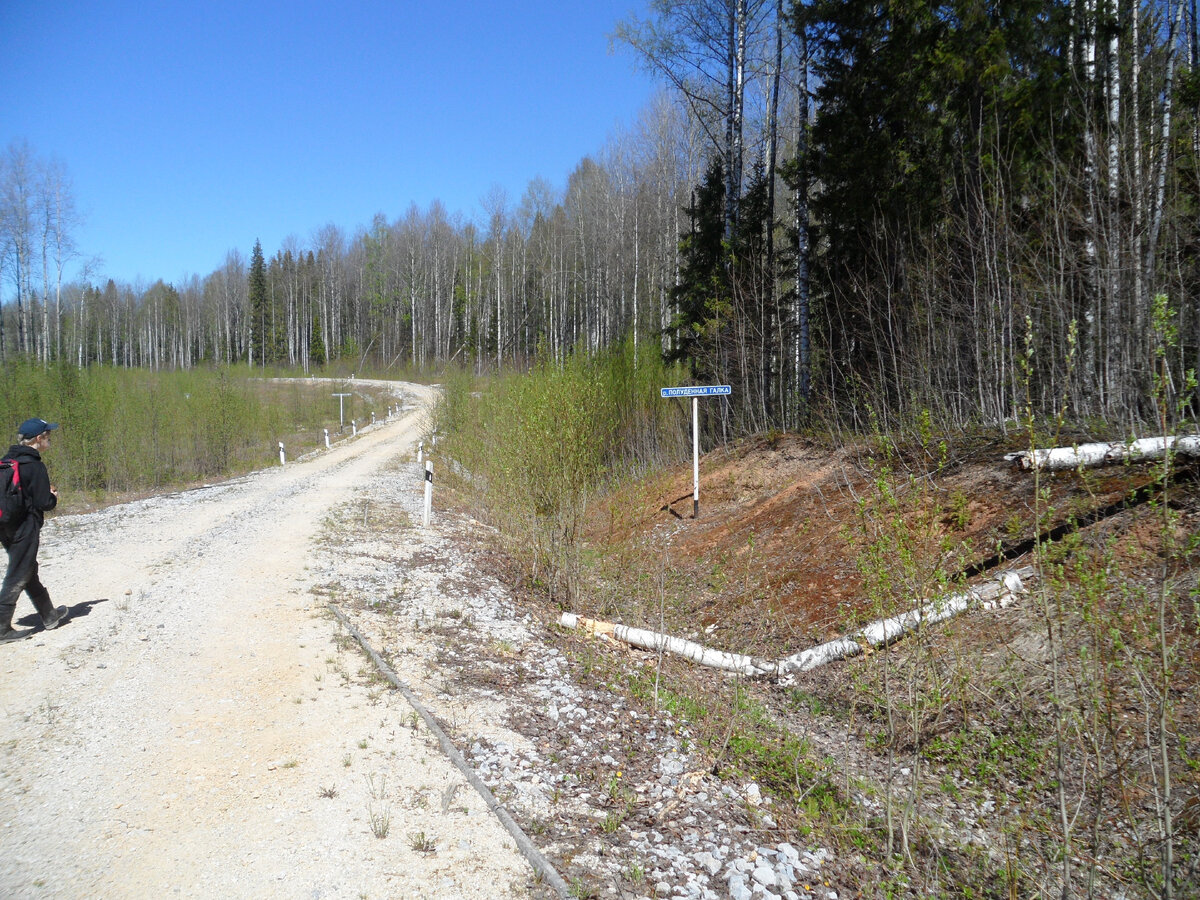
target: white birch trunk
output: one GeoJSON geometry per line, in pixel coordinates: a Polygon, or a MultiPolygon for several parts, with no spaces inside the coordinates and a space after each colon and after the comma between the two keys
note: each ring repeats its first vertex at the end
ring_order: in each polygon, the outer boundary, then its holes
{"type": "Polygon", "coordinates": [[[1128,442],[1089,443],[1076,446],[1025,451],[1006,455],[1005,459],[1028,471],[1038,469],[1051,471],[1095,467],[1127,461],[1141,461],[1161,458],[1170,450],[1179,455],[1195,457],[1200,455],[1200,435],[1146,438],[1128,442]]]}
{"type": "Polygon", "coordinates": [[[945,620],[975,607],[990,609],[1010,605],[1024,589],[1020,574],[1030,574],[1032,570],[1027,569],[1020,572],[1005,572],[994,581],[975,589],[925,603],[911,611],[872,623],[852,634],[775,661],[709,648],[693,641],[643,629],[590,619],[571,613],[562,613],[559,624],[569,628],[581,628],[594,635],[607,635],[622,642],[648,650],[669,652],[705,666],[748,677],[776,677],[786,685],[797,672],[807,671],[832,661],[857,655],[869,646],[875,647],[891,642],[920,627],[945,620]]]}
{"type": "Polygon", "coordinates": [[[732,239],[735,195],[733,182],[734,162],[734,139],[736,59],[736,4],[729,4],[726,41],[726,99],[725,146],[724,150],[725,162],[724,178],[726,195],[724,199],[724,236],[727,241],[732,239]]]}
{"type": "Polygon", "coordinates": [[[635,369],[637,364],[637,358],[639,323],[639,301],[640,251],[640,205],[637,192],[637,186],[635,183],[633,203],[634,204],[633,231],[634,252],[633,258],[632,315],[632,331],[635,369]]]}
{"type": "MultiPolygon", "coordinates": [[[[1115,203],[1119,195],[1119,149],[1121,88],[1119,67],[1120,49],[1119,32],[1114,28],[1108,43],[1108,56],[1106,62],[1106,90],[1108,98],[1108,192],[1110,201],[1115,203]]],[[[1118,15],[1115,0],[1109,0],[1109,12],[1115,21],[1118,15]]]]}
{"type": "Polygon", "coordinates": [[[559,624],[569,628],[581,628],[594,635],[608,635],[619,641],[647,650],[668,652],[685,658],[702,665],[750,677],[773,674],[775,663],[742,654],[736,654],[705,647],[693,641],[667,635],[658,632],[590,619],[570,613],[563,613],[559,624]]]}
{"type": "MultiPolygon", "coordinates": [[[[1184,4],[1180,2],[1171,21],[1166,47],[1167,55],[1165,81],[1162,94],[1162,119],[1159,154],[1155,176],[1156,184],[1151,216],[1150,231],[1147,244],[1146,275],[1152,281],[1157,245],[1165,204],[1166,172],[1169,161],[1170,145],[1170,134],[1173,106],[1174,70],[1177,53],[1176,45],[1184,4]]],[[[1167,7],[1170,16],[1170,2],[1167,7]]]]}
{"type": "MultiPolygon", "coordinates": [[[[797,137],[797,155],[800,162],[800,170],[795,193],[795,222],[797,237],[796,293],[796,333],[794,345],[795,380],[801,405],[807,410],[810,390],[809,356],[809,253],[808,167],[807,163],[809,116],[808,86],[809,62],[806,34],[801,33],[801,65],[799,90],[800,112],[797,137]]],[[[801,418],[798,414],[795,421],[798,427],[801,418]]]]}
{"type": "MultiPolygon", "coordinates": [[[[1131,41],[1133,49],[1131,56],[1131,95],[1135,100],[1130,105],[1132,123],[1133,159],[1131,167],[1132,179],[1131,190],[1133,207],[1132,238],[1132,251],[1138,261],[1145,259],[1142,245],[1146,215],[1146,195],[1145,174],[1143,170],[1143,140],[1141,130],[1141,106],[1136,100],[1140,95],[1141,66],[1140,35],[1140,11],[1135,9],[1131,21],[1131,41]]],[[[1135,265],[1135,286],[1134,293],[1135,305],[1134,334],[1140,333],[1141,324],[1141,310],[1148,300],[1148,273],[1144,271],[1141,265],[1135,265]]]]}
{"type": "MultiPolygon", "coordinates": [[[[809,649],[779,661],[776,672],[783,684],[790,683],[795,673],[811,670],[834,660],[848,658],[863,652],[865,648],[885,645],[920,627],[945,620],[975,607],[990,609],[1012,605],[1017,594],[1025,592],[1019,572],[1005,572],[994,581],[978,588],[927,603],[908,612],[872,623],[851,635],[809,649]]],[[[1028,575],[1032,570],[1021,570],[1028,575]]]]}
{"type": "MultiPolygon", "coordinates": [[[[1107,395],[1113,398],[1125,383],[1126,356],[1121,347],[1124,331],[1118,324],[1122,319],[1120,310],[1122,293],[1119,282],[1122,259],[1122,231],[1120,223],[1120,116],[1121,100],[1119,31],[1114,27],[1108,42],[1105,76],[1105,84],[1108,101],[1107,204],[1104,229],[1106,234],[1106,333],[1104,369],[1108,384],[1107,395]]],[[[1119,16],[1116,0],[1107,0],[1107,15],[1115,22],[1119,16]]]]}
{"type": "MultiPolygon", "coordinates": [[[[1085,237],[1086,277],[1090,295],[1084,309],[1086,332],[1082,345],[1084,378],[1099,383],[1103,394],[1103,376],[1098,367],[1098,353],[1101,337],[1102,318],[1099,314],[1100,291],[1097,206],[1099,194],[1098,175],[1098,151],[1093,110],[1089,101],[1084,132],[1086,204],[1085,215],[1086,233],[1085,237]]],[[[1096,36],[1097,0],[1083,0],[1081,17],[1083,78],[1085,93],[1090,96],[1096,80],[1096,36]]],[[[1102,395],[1100,405],[1102,409],[1105,399],[1102,395]]]]}
{"type": "Polygon", "coordinates": [[[735,203],[740,203],[742,190],[744,159],[744,119],[747,47],[748,13],[746,0],[737,0],[736,25],[737,32],[734,106],[734,162],[735,168],[733,184],[735,192],[735,203]]]}

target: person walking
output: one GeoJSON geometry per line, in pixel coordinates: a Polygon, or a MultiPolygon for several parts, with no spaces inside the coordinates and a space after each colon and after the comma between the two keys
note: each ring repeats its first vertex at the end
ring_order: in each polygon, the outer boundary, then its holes
{"type": "Polygon", "coordinates": [[[39,579],[37,558],[44,513],[56,507],[58,496],[40,454],[49,447],[51,431],[58,427],[39,418],[30,418],[20,425],[18,430],[19,442],[11,447],[5,456],[17,461],[26,511],[24,516],[0,523],[0,541],[8,554],[8,565],[0,592],[0,644],[21,639],[33,635],[34,629],[15,629],[11,626],[16,604],[22,592],[27,592],[47,631],[56,628],[70,616],[67,606],[53,607],[48,590],[39,579]]]}

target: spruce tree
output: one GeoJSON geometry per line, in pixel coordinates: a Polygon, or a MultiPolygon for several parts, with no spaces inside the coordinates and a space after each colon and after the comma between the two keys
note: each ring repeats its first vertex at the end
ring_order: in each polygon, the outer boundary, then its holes
{"type": "Polygon", "coordinates": [[[668,362],[686,361],[695,380],[706,381],[716,376],[711,341],[706,340],[715,320],[720,317],[721,304],[729,299],[728,258],[727,245],[723,239],[725,226],[724,212],[725,186],[723,166],[714,159],[710,164],[703,183],[695,191],[692,204],[686,210],[690,220],[690,229],[680,240],[681,263],[677,283],[670,293],[676,309],[671,325],[674,339],[666,357],[668,362]]]}
{"type": "Polygon", "coordinates": [[[253,250],[248,279],[248,299],[250,310],[250,333],[249,362],[251,366],[256,365],[265,366],[269,320],[269,306],[265,263],[260,241],[256,239],[253,250]]]}
{"type": "Polygon", "coordinates": [[[319,321],[316,311],[314,310],[311,323],[311,337],[309,355],[311,365],[319,367],[324,365],[327,361],[326,352],[319,321]]]}

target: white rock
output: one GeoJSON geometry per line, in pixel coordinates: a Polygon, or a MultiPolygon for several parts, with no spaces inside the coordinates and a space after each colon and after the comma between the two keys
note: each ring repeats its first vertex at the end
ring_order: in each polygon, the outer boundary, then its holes
{"type": "Polygon", "coordinates": [[[768,865],[763,864],[758,866],[753,870],[752,877],[755,882],[766,887],[772,887],[776,885],[777,881],[775,870],[768,865]]]}
{"type": "Polygon", "coordinates": [[[709,852],[696,853],[693,857],[699,866],[709,873],[709,875],[715,876],[720,869],[721,865],[719,861],[709,852]]]}
{"type": "Polygon", "coordinates": [[[684,763],[677,758],[672,757],[661,760],[659,765],[660,771],[664,776],[674,776],[682,774],[684,770],[684,763]]]}

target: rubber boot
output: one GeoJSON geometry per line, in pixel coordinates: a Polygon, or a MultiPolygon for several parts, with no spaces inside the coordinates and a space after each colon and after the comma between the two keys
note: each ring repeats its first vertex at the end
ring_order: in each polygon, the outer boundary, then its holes
{"type": "Polygon", "coordinates": [[[69,609],[65,606],[57,606],[49,616],[43,616],[43,625],[45,630],[52,630],[56,628],[69,618],[69,609]]]}
{"type": "Polygon", "coordinates": [[[11,624],[12,615],[12,611],[8,611],[7,615],[3,617],[3,621],[0,621],[0,643],[6,643],[15,641],[30,637],[34,633],[34,629],[14,629],[11,624]]]}

